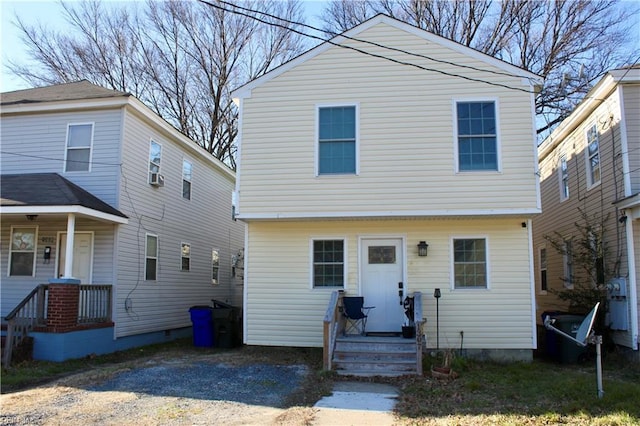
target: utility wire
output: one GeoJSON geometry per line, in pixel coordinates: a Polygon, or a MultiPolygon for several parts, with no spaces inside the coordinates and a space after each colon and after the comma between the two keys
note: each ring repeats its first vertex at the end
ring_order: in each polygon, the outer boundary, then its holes
{"type": "MultiPolygon", "coordinates": [[[[524,78],[529,80],[530,77],[511,73],[479,68],[473,66],[461,64],[435,58],[425,55],[393,47],[370,41],[348,36],[343,33],[339,34],[328,32],[334,36],[340,36],[349,40],[367,44],[389,50],[429,60],[436,62],[477,71],[512,77],[524,78]]],[[[315,31],[321,32],[327,32],[322,29],[308,24],[283,18],[266,12],[237,5],[224,0],[217,0],[217,2],[251,13],[256,13],[294,25],[308,28],[315,31]]],[[[209,4],[206,1],[198,0],[203,2],[209,4]]],[[[326,39],[321,40],[328,41],[326,39]]]]}
{"type": "Polygon", "coordinates": [[[74,163],[89,164],[94,165],[122,166],[122,163],[109,163],[90,161],[75,160],[47,157],[43,156],[31,155],[19,153],[4,151],[0,151],[0,154],[7,155],[12,155],[22,157],[32,158],[39,159],[55,161],[74,163]]]}
{"type": "Polygon", "coordinates": [[[232,10],[205,0],[196,0],[211,7],[234,14],[241,15],[267,25],[274,26],[293,32],[297,34],[324,42],[337,47],[355,51],[368,56],[385,60],[398,64],[414,67],[423,70],[437,73],[470,81],[482,83],[493,86],[519,91],[530,94],[536,94],[536,92],[530,90],[517,87],[513,87],[505,84],[493,82],[457,74],[426,67],[420,65],[391,58],[386,56],[373,53],[354,47],[337,43],[318,36],[312,35],[296,29],[274,22],[270,22],[260,18],[238,10],[232,10]]]}

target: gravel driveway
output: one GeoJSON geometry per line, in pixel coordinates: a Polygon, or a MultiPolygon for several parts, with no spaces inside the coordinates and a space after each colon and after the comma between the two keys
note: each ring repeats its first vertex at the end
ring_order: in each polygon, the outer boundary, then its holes
{"type": "Polygon", "coordinates": [[[299,387],[309,371],[306,365],[275,365],[264,363],[240,363],[229,354],[226,360],[206,355],[166,358],[156,357],[134,365],[102,367],[81,374],[77,374],[37,388],[1,396],[0,425],[149,425],[153,424],[174,425],[230,425],[307,424],[313,416],[313,408],[304,407],[284,408],[286,400],[299,387]]]}

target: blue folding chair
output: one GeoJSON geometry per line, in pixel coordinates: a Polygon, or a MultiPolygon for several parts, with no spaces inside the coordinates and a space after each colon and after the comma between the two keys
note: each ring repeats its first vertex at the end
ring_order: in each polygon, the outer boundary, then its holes
{"type": "Polygon", "coordinates": [[[350,331],[355,329],[358,333],[358,334],[365,335],[366,329],[366,324],[369,310],[375,307],[364,307],[364,297],[343,297],[343,314],[346,320],[344,335],[349,334],[350,331]]]}

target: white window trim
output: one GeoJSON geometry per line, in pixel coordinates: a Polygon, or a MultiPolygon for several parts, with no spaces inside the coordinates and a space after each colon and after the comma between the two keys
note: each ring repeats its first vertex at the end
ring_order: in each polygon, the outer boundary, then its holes
{"type": "Polygon", "coordinates": [[[571,192],[569,186],[569,173],[568,169],[569,163],[567,159],[566,155],[561,155],[558,162],[558,174],[559,182],[560,198],[560,202],[564,202],[570,198],[571,192]],[[566,179],[567,177],[566,188],[567,195],[565,197],[565,192],[564,175],[562,165],[564,161],[567,167],[566,179]]]}
{"type": "Polygon", "coordinates": [[[11,275],[11,264],[12,256],[13,252],[12,247],[13,234],[15,229],[31,229],[35,228],[34,243],[34,256],[32,268],[32,272],[31,277],[36,277],[36,270],[38,251],[38,239],[39,225],[28,226],[30,225],[25,225],[23,226],[11,226],[10,230],[7,263],[7,277],[11,277],[13,279],[17,279],[29,277],[29,275],[11,275]]]}
{"type": "Polygon", "coordinates": [[[449,238],[450,254],[450,291],[486,291],[491,290],[491,279],[490,256],[490,240],[488,235],[454,235],[449,238]],[[475,288],[463,287],[465,288],[457,288],[455,285],[455,257],[454,240],[462,240],[465,239],[485,239],[485,251],[486,257],[485,261],[486,265],[486,286],[484,289],[479,287],[475,288]]]}
{"type": "Polygon", "coordinates": [[[181,241],[180,246],[180,261],[179,270],[182,272],[190,272],[191,270],[191,243],[181,241]],[[182,268],[182,259],[186,257],[182,254],[182,246],[186,244],[189,248],[189,256],[185,256],[189,259],[189,269],[186,269],[186,270],[182,268]]]}
{"type": "Polygon", "coordinates": [[[454,153],[454,169],[456,174],[480,173],[491,174],[502,173],[501,137],[500,132],[500,109],[499,98],[495,97],[484,97],[480,98],[452,98],[452,119],[454,138],[453,137],[454,153]],[[469,170],[461,171],[459,168],[459,151],[458,146],[459,142],[458,131],[457,108],[457,103],[464,103],[466,102],[492,102],[495,104],[496,134],[496,152],[497,170],[469,170]]]}
{"type": "Polygon", "coordinates": [[[546,254],[546,261],[547,265],[543,268],[547,273],[547,289],[549,284],[548,267],[548,254],[546,245],[538,246],[538,277],[540,281],[540,286],[538,289],[538,294],[545,295],[548,293],[548,290],[542,289],[542,273],[543,269],[542,262],[542,250],[545,250],[546,254]]]}
{"type": "Polygon", "coordinates": [[[211,250],[211,264],[210,268],[211,276],[211,284],[214,286],[220,286],[220,270],[221,266],[220,257],[220,250],[219,248],[213,247],[211,250]],[[213,281],[213,252],[217,252],[218,254],[218,263],[217,267],[218,267],[216,280],[218,281],[215,284],[213,281]]]}
{"type": "MultiPolygon", "coordinates": [[[[94,140],[95,122],[78,122],[76,123],[68,123],[66,131],[64,155],[63,173],[86,173],[91,172],[92,166],[93,144],[94,140]],[[89,148],[88,170],[67,171],[67,160],[69,148],[68,144],[69,142],[69,134],[71,126],[81,126],[84,125],[91,125],[91,134],[89,148]]],[[[73,150],[86,149],[88,148],[70,148],[73,150]]]]}
{"type": "Polygon", "coordinates": [[[315,150],[314,169],[315,177],[330,178],[358,175],[360,174],[360,107],[359,102],[348,102],[344,103],[315,104],[315,123],[314,142],[315,150]],[[355,174],[348,173],[330,174],[319,174],[319,110],[322,108],[331,108],[333,107],[355,107],[355,117],[356,121],[355,126],[355,174]]]}
{"type": "Polygon", "coordinates": [[[348,269],[348,241],[346,236],[312,236],[309,240],[309,286],[312,291],[333,291],[337,289],[347,289],[348,269]],[[328,240],[339,240],[343,241],[343,286],[324,286],[314,287],[314,241],[325,241],[328,240]]]}
{"type": "Polygon", "coordinates": [[[151,163],[151,148],[153,143],[154,143],[160,146],[160,163],[156,165],[158,165],[158,174],[162,174],[162,165],[163,149],[163,145],[159,142],[154,139],[155,138],[150,138],[149,143],[149,147],[146,164],[147,172],[147,183],[150,183],[151,179],[150,180],[152,172],[150,167],[151,163]]]}
{"type": "Polygon", "coordinates": [[[144,281],[158,281],[159,254],[159,239],[157,234],[145,233],[145,238],[144,242],[145,246],[144,269],[144,281]],[[152,258],[156,259],[155,276],[155,280],[151,280],[147,279],[147,258],[152,258]],[[148,237],[156,237],[156,256],[149,256],[147,249],[148,244],[147,243],[148,237]]]}
{"type": "Polygon", "coordinates": [[[598,186],[601,182],[602,174],[602,158],[600,150],[600,132],[599,134],[597,123],[594,123],[586,127],[585,134],[585,150],[584,148],[585,156],[587,190],[591,189],[598,186]],[[600,178],[597,182],[592,180],[591,157],[589,153],[589,131],[594,128],[595,127],[597,138],[598,144],[598,148],[597,153],[599,160],[598,166],[600,171],[600,178]]]}
{"type": "Polygon", "coordinates": [[[193,192],[193,172],[194,170],[193,161],[187,158],[183,158],[182,167],[182,176],[181,183],[180,187],[181,193],[180,195],[183,200],[190,201],[192,200],[193,192]],[[189,164],[191,168],[191,178],[187,180],[185,177],[184,170],[184,166],[185,162],[189,164]],[[190,184],[190,191],[189,198],[185,198],[183,195],[184,191],[184,181],[188,181],[190,184]]]}

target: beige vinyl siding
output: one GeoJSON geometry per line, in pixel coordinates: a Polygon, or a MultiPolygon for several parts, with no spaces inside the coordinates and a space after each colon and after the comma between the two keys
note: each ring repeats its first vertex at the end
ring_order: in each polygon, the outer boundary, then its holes
{"type": "MultiPolygon", "coordinates": [[[[254,89],[250,97],[242,100],[242,136],[241,161],[240,214],[324,214],[334,212],[384,213],[389,212],[523,209],[536,210],[535,162],[530,95],[521,91],[501,88],[397,64],[337,47],[328,50],[254,89]],[[458,100],[495,100],[497,104],[501,172],[456,172],[454,102],[458,100]],[[359,109],[359,175],[315,176],[317,133],[316,125],[317,105],[357,104],[359,109]],[[272,172],[274,163],[280,164],[277,173],[272,172]]],[[[357,36],[441,59],[497,71],[488,64],[381,23],[357,36]]],[[[483,80],[489,80],[527,90],[521,79],[444,65],[348,41],[371,52],[386,55],[448,72],[483,80]]]]}
{"type": "Polygon", "coordinates": [[[1,137],[3,153],[0,157],[2,174],[33,173],[57,173],[78,185],[104,201],[117,208],[117,194],[116,190],[120,172],[119,150],[121,109],[111,109],[109,110],[55,113],[36,113],[25,115],[2,115],[1,137]],[[67,130],[68,124],[93,123],[93,139],[90,171],[82,172],[64,172],[67,130]],[[20,156],[12,155],[7,153],[20,153],[20,156]]]}
{"type": "Polygon", "coordinates": [[[191,325],[188,309],[194,305],[209,305],[213,298],[241,307],[242,278],[231,276],[231,256],[244,246],[244,225],[231,220],[231,195],[235,182],[220,173],[198,153],[184,148],[168,135],[129,111],[125,118],[122,177],[120,189],[122,211],[129,216],[129,225],[120,228],[118,239],[118,289],[115,306],[117,318],[116,333],[118,337],[191,325]],[[145,233],[157,235],[159,251],[157,281],[144,280],[145,233]],[[151,138],[162,145],[162,152],[160,172],[166,178],[164,187],[156,188],[148,184],[149,145],[151,138]],[[184,158],[193,164],[191,200],[182,199],[182,167],[184,158]],[[211,251],[214,247],[220,251],[219,286],[211,285],[211,251]],[[191,271],[181,271],[181,242],[191,244],[191,271]],[[128,313],[125,309],[126,298],[131,298],[132,308],[128,313]]]}
{"type": "MultiPolygon", "coordinates": [[[[25,221],[24,216],[7,218],[3,217],[0,232],[0,280],[2,284],[1,310],[0,314],[3,318],[38,285],[48,283],[50,279],[56,278],[56,261],[59,249],[57,240],[60,232],[66,232],[67,220],[51,220],[42,215],[33,222],[25,221]],[[7,274],[11,226],[38,226],[38,239],[36,255],[36,277],[9,277],[7,274]],[[45,245],[51,247],[51,258],[49,263],[44,263],[43,254],[45,245]]],[[[76,232],[93,231],[93,257],[92,284],[114,284],[113,269],[114,225],[76,218],[76,232]]]]}
{"type": "Polygon", "coordinates": [[[627,141],[629,152],[629,167],[631,182],[631,194],[635,194],[640,192],[640,120],[637,118],[640,117],[640,85],[626,85],[621,87],[623,94],[625,118],[625,124],[627,132],[627,141]]]}
{"type": "Polygon", "coordinates": [[[358,262],[359,238],[372,237],[392,237],[405,238],[407,279],[405,285],[407,292],[423,291],[423,310],[427,319],[426,332],[429,346],[435,346],[435,300],[432,296],[435,287],[442,289],[440,304],[440,347],[458,348],[460,344],[460,330],[464,330],[464,348],[533,349],[531,284],[530,280],[528,230],[521,226],[522,219],[457,220],[282,222],[251,222],[248,226],[248,253],[247,278],[250,289],[246,302],[246,343],[256,345],[322,346],[322,322],[332,289],[315,289],[311,287],[310,254],[310,239],[315,238],[345,238],[347,270],[345,291],[348,296],[360,294],[360,275],[358,262]],[[469,235],[485,235],[488,239],[489,250],[490,290],[451,290],[451,238],[469,235]],[[423,239],[429,243],[428,257],[418,257],[416,245],[423,239]]]}
{"type": "MultiPolygon", "coordinates": [[[[542,214],[533,218],[534,246],[537,311],[536,320],[541,323],[541,313],[548,310],[568,310],[568,304],[559,300],[552,292],[540,292],[539,247],[547,247],[547,276],[548,288],[558,290],[563,288],[564,267],[563,256],[550,243],[545,240],[545,236],[580,239],[579,230],[575,227],[576,222],[585,224],[580,212],[584,212],[594,224],[604,219],[604,236],[608,254],[605,259],[607,268],[613,271],[618,263],[618,275],[624,277],[629,273],[626,251],[627,243],[623,225],[618,221],[619,213],[613,204],[617,200],[624,197],[624,178],[620,156],[621,150],[620,113],[617,95],[613,94],[603,102],[571,132],[540,162],[542,214]],[[586,132],[594,124],[598,127],[601,175],[601,183],[590,188],[587,184],[586,132]],[[561,202],[559,170],[560,159],[563,155],[567,158],[570,194],[567,200],[561,202]]],[[[614,337],[616,343],[629,346],[632,338],[628,332],[615,332],[614,337]]],[[[582,272],[579,264],[574,260],[574,274],[579,276],[582,272]]]]}

